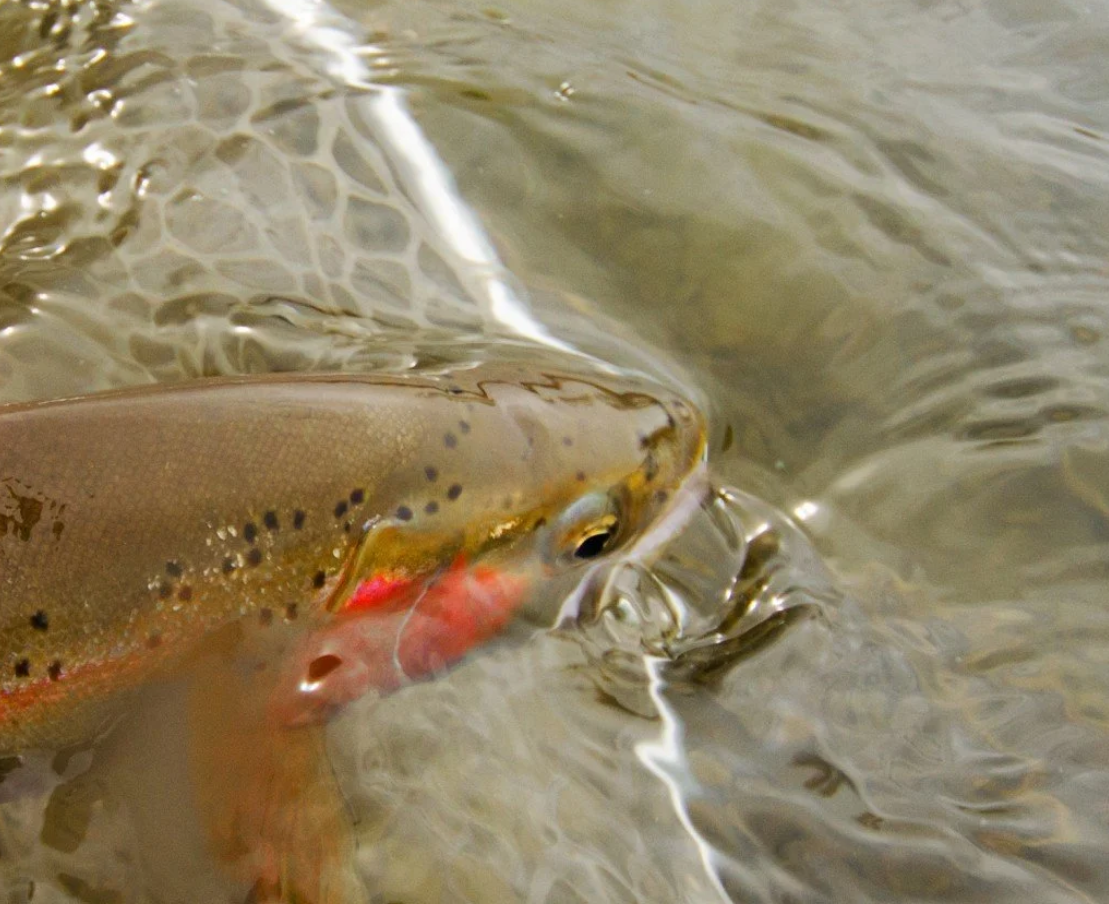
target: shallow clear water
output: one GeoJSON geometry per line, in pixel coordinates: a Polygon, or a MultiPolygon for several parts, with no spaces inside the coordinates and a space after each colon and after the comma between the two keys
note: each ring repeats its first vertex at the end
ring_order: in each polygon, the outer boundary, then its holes
{"type": "MultiPolygon", "coordinates": [[[[329,751],[361,842],[350,866],[371,901],[1085,901],[1106,897],[1109,806],[1107,327],[1109,188],[1106,10],[1065,3],[520,3],[493,6],[409,2],[343,6],[371,78],[398,89],[504,260],[466,261],[372,113],[337,85],[337,41],[262,6],[205,3],[65,8],[57,18],[32,5],[1,6],[0,147],[3,151],[0,361],[4,399],[36,398],[202,373],[377,366],[484,355],[501,340],[571,342],[617,362],[681,376],[713,416],[712,468],[720,486],[741,488],[707,506],[651,573],[628,572],[583,592],[577,616],[540,608],[504,642],[439,680],[354,706],[330,728],[329,751]],[[521,325],[495,304],[505,286],[535,314],[521,325]]],[[[163,778],[183,769],[168,734],[175,701],[154,698],[127,740],[38,769],[60,788],[6,804],[0,844],[0,883],[11,900],[208,899],[233,892],[205,856],[202,831],[163,778]]]]}

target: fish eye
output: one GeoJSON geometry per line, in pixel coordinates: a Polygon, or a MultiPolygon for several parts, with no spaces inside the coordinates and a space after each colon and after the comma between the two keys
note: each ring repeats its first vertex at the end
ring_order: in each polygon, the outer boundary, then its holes
{"type": "Polygon", "coordinates": [[[608,493],[596,492],[582,497],[566,508],[551,526],[549,537],[548,558],[568,563],[592,560],[613,548],[620,534],[620,506],[608,493]]]}

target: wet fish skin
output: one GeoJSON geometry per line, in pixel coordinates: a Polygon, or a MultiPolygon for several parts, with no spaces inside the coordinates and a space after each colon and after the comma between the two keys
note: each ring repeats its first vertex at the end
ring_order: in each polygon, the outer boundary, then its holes
{"type": "Polygon", "coordinates": [[[699,414],[682,399],[649,383],[489,364],[441,376],[276,376],[211,380],[0,409],[0,753],[83,740],[111,715],[117,695],[185,657],[204,637],[237,620],[255,626],[301,619],[327,620],[368,576],[392,575],[415,581],[458,559],[507,566],[515,559],[545,557],[549,570],[574,566],[574,505],[601,496],[620,512],[615,541],[625,545],[647,526],[704,454],[704,426],[699,414]]]}

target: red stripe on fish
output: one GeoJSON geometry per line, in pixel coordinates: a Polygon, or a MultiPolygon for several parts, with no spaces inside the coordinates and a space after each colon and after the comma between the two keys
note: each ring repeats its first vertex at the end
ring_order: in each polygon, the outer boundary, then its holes
{"type": "Polygon", "coordinates": [[[362,581],[351,595],[342,605],[339,612],[343,614],[366,612],[372,610],[395,609],[415,589],[419,586],[419,582],[407,577],[388,575],[379,575],[362,581]]]}

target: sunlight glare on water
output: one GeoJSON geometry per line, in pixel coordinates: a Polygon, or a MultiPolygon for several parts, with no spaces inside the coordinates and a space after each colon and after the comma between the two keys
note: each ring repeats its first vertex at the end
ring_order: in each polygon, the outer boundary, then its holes
{"type": "MultiPolygon", "coordinates": [[[[546,598],[491,648],[438,679],[354,703],[329,727],[328,754],[357,832],[349,873],[372,902],[1081,902],[1109,895],[1109,606],[1109,371],[1105,351],[1109,289],[1109,11],[1073,2],[691,3],[674,0],[300,5],[338,30],[315,42],[274,4],[157,0],[146,4],[0,5],[0,382],[6,402],[206,374],[451,365],[543,338],[687,382],[711,417],[713,490],[652,566],[631,562],[594,574],[573,598],[546,598]],[[407,122],[444,163],[430,196],[458,184],[460,211],[488,233],[465,254],[434,212],[356,90],[342,60],[356,60],[412,114],[407,122]],[[519,300],[528,328],[498,318],[496,290],[519,300]]],[[[227,882],[207,859],[197,818],[164,776],[183,774],[172,689],[155,691],[126,740],[0,769],[0,893],[12,901],[231,900],[227,882]]]]}

